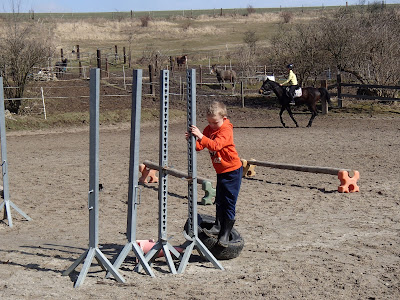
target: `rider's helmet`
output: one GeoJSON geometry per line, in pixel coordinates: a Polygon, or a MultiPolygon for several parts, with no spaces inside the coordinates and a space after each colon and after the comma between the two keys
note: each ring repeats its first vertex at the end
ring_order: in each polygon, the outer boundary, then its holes
{"type": "Polygon", "coordinates": [[[293,70],[294,65],[291,63],[287,65],[287,68],[291,70],[293,70]]]}

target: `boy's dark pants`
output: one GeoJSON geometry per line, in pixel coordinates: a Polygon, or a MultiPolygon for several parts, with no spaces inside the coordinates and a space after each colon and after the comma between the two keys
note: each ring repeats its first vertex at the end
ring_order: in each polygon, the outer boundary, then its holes
{"type": "Polygon", "coordinates": [[[223,219],[234,220],[235,218],[236,204],[241,184],[242,177],[243,171],[243,166],[238,169],[230,172],[219,174],[217,174],[216,199],[216,213],[219,218],[223,219]]]}

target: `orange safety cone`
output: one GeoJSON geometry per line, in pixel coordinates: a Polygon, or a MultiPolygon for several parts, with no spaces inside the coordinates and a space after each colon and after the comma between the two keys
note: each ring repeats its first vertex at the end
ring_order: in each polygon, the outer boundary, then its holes
{"type": "MultiPolygon", "coordinates": [[[[145,255],[152,249],[155,244],[155,243],[154,239],[149,239],[147,240],[136,240],[137,243],[142,250],[145,255]]],[[[184,251],[184,248],[178,247],[173,247],[180,253],[184,251]]],[[[163,250],[161,250],[158,255],[158,257],[163,257],[164,255],[164,254],[163,250]]]]}

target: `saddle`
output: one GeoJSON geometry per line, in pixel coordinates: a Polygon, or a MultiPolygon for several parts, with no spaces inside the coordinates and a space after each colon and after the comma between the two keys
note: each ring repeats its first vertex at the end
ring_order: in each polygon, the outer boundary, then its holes
{"type": "MultiPolygon", "coordinates": [[[[301,97],[302,95],[302,89],[301,87],[297,87],[299,88],[295,89],[293,96],[295,98],[301,97]]],[[[286,92],[289,96],[290,92],[290,87],[286,87],[286,92]]]]}
{"type": "Polygon", "coordinates": [[[294,98],[301,97],[302,95],[302,88],[300,87],[296,89],[294,93],[294,98]]]}

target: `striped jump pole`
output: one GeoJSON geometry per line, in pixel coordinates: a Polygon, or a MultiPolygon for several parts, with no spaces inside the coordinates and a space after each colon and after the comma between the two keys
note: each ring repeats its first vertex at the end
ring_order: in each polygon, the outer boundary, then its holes
{"type": "Polygon", "coordinates": [[[1,162],[3,182],[3,196],[4,200],[0,203],[0,212],[4,208],[4,215],[3,219],[8,219],[8,226],[13,227],[11,212],[11,207],[13,208],[27,220],[30,221],[31,219],[28,215],[15,205],[10,199],[9,187],[8,168],[7,152],[6,141],[5,114],[4,100],[3,77],[0,77],[0,128],[1,150],[1,162]]]}
{"type": "Polygon", "coordinates": [[[255,176],[254,166],[258,166],[289,170],[305,172],[314,173],[326,174],[333,175],[337,175],[340,181],[341,181],[341,185],[338,187],[338,191],[346,193],[351,192],[359,192],[359,188],[357,182],[360,176],[358,171],[355,170],[345,169],[313,166],[297,165],[276,163],[264,161],[259,161],[252,159],[248,161],[243,159],[242,158],[242,162],[244,169],[244,176],[255,176]]]}

